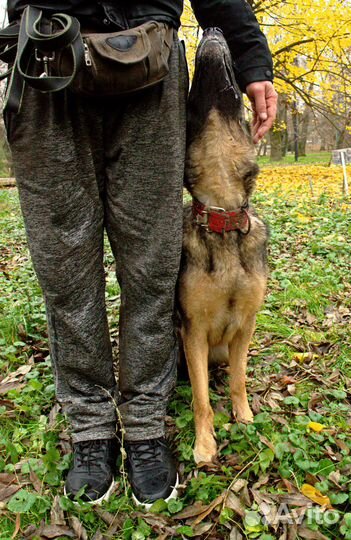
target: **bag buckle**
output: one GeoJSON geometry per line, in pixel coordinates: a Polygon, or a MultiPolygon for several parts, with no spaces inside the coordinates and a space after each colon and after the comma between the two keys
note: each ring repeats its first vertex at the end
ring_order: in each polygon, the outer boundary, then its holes
{"type": "Polygon", "coordinates": [[[50,75],[49,62],[51,62],[56,59],[55,58],[55,51],[51,52],[51,56],[45,54],[42,56],[40,56],[38,49],[35,49],[35,57],[36,61],[41,62],[42,62],[44,66],[44,70],[42,74],[38,77],[41,78],[47,77],[50,75]]]}

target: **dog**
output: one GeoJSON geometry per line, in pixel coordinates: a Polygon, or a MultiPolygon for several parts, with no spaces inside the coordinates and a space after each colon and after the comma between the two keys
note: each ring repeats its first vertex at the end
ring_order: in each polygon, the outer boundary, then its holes
{"type": "Polygon", "coordinates": [[[246,394],[246,371],[248,347],[255,328],[256,314],[264,299],[267,277],[266,251],[268,234],[265,224],[255,214],[249,203],[258,171],[252,139],[244,119],[243,100],[235,78],[230,51],[222,33],[217,27],[205,30],[197,51],[194,78],[189,96],[187,130],[187,150],[185,172],[185,185],[193,198],[192,205],[184,209],[184,233],[182,259],[178,285],[178,303],[180,315],[180,333],[192,387],[196,438],[194,450],[195,463],[210,462],[215,458],[217,450],[213,425],[213,411],[210,405],[208,363],[225,361],[229,365],[231,398],[234,417],[240,422],[249,423],[253,418],[246,394]]]}

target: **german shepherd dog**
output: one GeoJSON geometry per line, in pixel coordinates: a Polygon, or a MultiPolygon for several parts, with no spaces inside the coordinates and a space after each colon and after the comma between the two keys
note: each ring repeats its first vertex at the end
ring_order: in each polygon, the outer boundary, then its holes
{"type": "Polygon", "coordinates": [[[205,31],[197,52],[194,79],[189,97],[187,134],[188,138],[185,183],[193,198],[192,206],[185,207],[183,254],[179,280],[178,301],[181,321],[180,332],[192,387],[196,437],[194,456],[196,463],[211,461],[217,455],[213,424],[213,412],[209,399],[208,363],[216,361],[229,363],[231,397],[234,417],[240,422],[251,422],[253,418],[246,394],[246,371],[248,347],[255,327],[255,316],[264,299],[267,272],[266,259],[267,229],[265,225],[254,213],[249,203],[258,171],[251,137],[245,124],[242,97],[235,79],[230,52],[220,29],[210,28],[205,31]]]}

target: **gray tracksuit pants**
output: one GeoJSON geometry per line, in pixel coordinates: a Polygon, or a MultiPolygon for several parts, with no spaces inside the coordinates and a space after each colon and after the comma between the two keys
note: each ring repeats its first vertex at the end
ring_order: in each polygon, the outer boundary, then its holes
{"type": "Polygon", "coordinates": [[[115,436],[116,412],[111,398],[115,385],[104,295],[103,232],[105,227],[116,260],[117,276],[121,288],[119,408],[126,431],[126,440],[137,440],[162,436],[167,402],[175,383],[176,369],[176,351],[173,324],[174,295],[181,250],[182,224],[182,194],[185,144],[185,107],[188,82],[183,49],[176,40],[170,59],[170,73],[160,85],[127,97],[89,98],[66,92],[42,94],[27,87],[20,114],[11,117],[8,135],[32,260],[45,297],[50,345],[58,399],[71,421],[74,442],[115,436]]]}

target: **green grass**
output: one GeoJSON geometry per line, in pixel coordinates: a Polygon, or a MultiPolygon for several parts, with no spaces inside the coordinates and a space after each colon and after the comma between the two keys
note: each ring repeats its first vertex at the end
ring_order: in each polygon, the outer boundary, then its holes
{"type": "Polygon", "coordinates": [[[275,166],[298,165],[309,165],[313,164],[320,165],[329,165],[331,157],[331,152],[313,152],[315,153],[310,153],[305,156],[300,156],[296,163],[295,160],[294,154],[290,153],[283,157],[282,161],[270,161],[269,156],[262,156],[258,158],[258,162],[260,166],[275,166]]]}
{"type": "MultiPolygon", "coordinates": [[[[270,276],[266,301],[258,317],[257,329],[250,351],[248,374],[248,390],[255,417],[253,425],[243,426],[232,420],[226,372],[222,369],[212,375],[211,398],[214,409],[219,458],[214,464],[196,470],[192,456],[194,437],[191,388],[184,382],[178,384],[169,407],[168,427],[184,488],[179,499],[168,504],[157,502],[152,513],[144,514],[133,508],[128,487],[120,475],[115,493],[100,511],[85,504],[74,505],[62,495],[63,478],[70,464],[69,431],[65,419],[54,407],[54,389],[47,342],[43,301],[28,255],[16,190],[2,190],[0,194],[0,262],[1,266],[0,323],[0,371],[3,378],[17,371],[17,384],[0,395],[0,498],[3,493],[5,474],[14,475],[12,484],[21,489],[0,503],[0,540],[10,540],[18,524],[20,528],[17,538],[46,538],[42,527],[52,525],[59,514],[69,538],[78,527],[84,527],[87,538],[119,538],[127,540],[142,540],[148,538],[186,538],[196,535],[210,540],[229,538],[253,538],[271,540],[289,532],[289,538],[351,539],[351,393],[351,323],[350,244],[351,217],[341,200],[331,200],[324,196],[317,201],[286,201],[275,195],[257,194],[254,200],[257,210],[269,223],[271,231],[269,260],[270,276]],[[304,484],[312,485],[329,498],[331,510],[314,503],[300,495],[304,484]],[[274,511],[288,516],[289,524],[271,521],[274,511]],[[303,512],[294,537],[293,511],[303,512]],[[191,508],[195,503],[204,509],[203,519],[191,508]],[[299,222],[298,213],[313,217],[311,222],[299,222]],[[319,433],[314,431],[312,422],[325,426],[319,433]],[[187,509],[188,516],[181,519],[176,514],[187,509]],[[272,515],[265,521],[262,515],[269,510],[272,515]],[[217,504],[209,506],[217,498],[217,504]]],[[[119,290],[115,279],[113,258],[106,243],[107,303],[113,345],[117,342],[119,301],[119,290]]]]}

